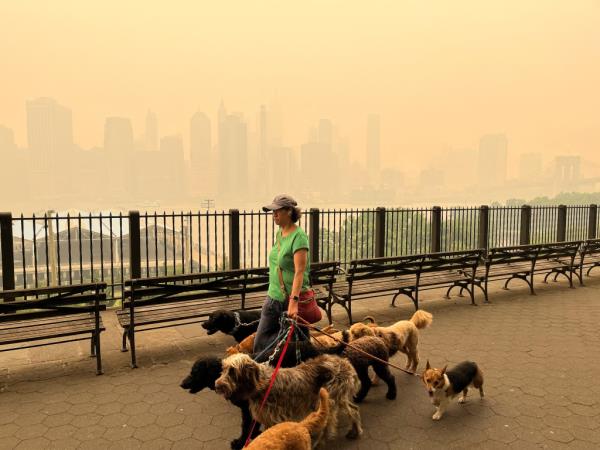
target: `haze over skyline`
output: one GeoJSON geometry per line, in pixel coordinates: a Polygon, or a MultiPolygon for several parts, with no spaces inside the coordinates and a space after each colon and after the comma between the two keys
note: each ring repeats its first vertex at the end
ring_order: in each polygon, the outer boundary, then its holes
{"type": "MultiPolygon", "coordinates": [[[[187,154],[190,118],[198,109],[213,117],[222,98],[231,111],[243,111],[253,128],[260,104],[280,105],[283,115],[283,141],[296,149],[306,141],[307,130],[322,117],[330,118],[349,143],[350,158],[365,163],[366,115],[375,111],[381,118],[381,165],[409,170],[411,165],[423,166],[446,147],[476,149],[480,136],[494,131],[509,135],[511,154],[539,152],[549,156],[573,153],[598,163],[600,92],[596,84],[600,76],[600,2],[591,0],[548,4],[530,0],[492,3],[467,0],[452,2],[355,2],[306,2],[296,5],[272,1],[258,3],[227,1],[209,4],[177,1],[165,5],[139,1],[94,3],[59,0],[49,3],[26,0],[1,5],[0,52],[3,56],[2,95],[0,123],[15,130],[15,142],[22,147],[27,144],[25,100],[51,96],[73,110],[74,141],[85,149],[102,143],[104,118],[111,116],[131,117],[136,136],[144,129],[147,109],[152,109],[160,119],[160,136],[182,134],[187,154]]],[[[514,173],[518,161],[508,161],[514,173]]]]}

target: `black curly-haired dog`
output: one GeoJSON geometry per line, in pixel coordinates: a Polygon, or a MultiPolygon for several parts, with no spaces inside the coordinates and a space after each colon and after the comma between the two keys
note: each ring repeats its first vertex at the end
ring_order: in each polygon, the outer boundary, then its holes
{"type": "MultiPolygon", "coordinates": [[[[197,360],[192,367],[190,373],[181,383],[181,388],[188,390],[190,394],[195,394],[206,388],[215,391],[215,381],[220,377],[222,370],[222,360],[215,356],[206,356],[197,360]]],[[[236,439],[232,440],[230,444],[232,449],[237,450],[242,449],[250,431],[253,419],[249,408],[249,404],[248,400],[240,399],[234,397],[229,399],[231,403],[240,408],[242,416],[242,426],[241,435],[236,439]]],[[[257,423],[252,434],[252,440],[260,434],[260,424],[257,423]]]]}
{"type": "Polygon", "coordinates": [[[233,311],[223,309],[215,311],[209,315],[209,319],[201,325],[206,331],[209,336],[219,331],[232,336],[238,343],[248,336],[256,332],[261,314],[260,310],[245,311],[247,310],[233,311]]]}

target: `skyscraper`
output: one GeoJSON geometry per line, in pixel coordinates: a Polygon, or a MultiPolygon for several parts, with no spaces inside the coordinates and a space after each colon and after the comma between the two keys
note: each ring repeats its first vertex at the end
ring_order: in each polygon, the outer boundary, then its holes
{"type": "Polygon", "coordinates": [[[133,132],[130,119],[118,117],[108,117],[105,122],[104,135],[104,150],[110,154],[122,156],[131,153],[133,149],[133,132]]]}
{"type": "Polygon", "coordinates": [[[507,147],[508,143],[507,138],[504,134],[489,134],[481,137],[479,146],[478,169],[478,175],[479,185],[483,187],[501,187],[506,183],[507,175],[507,147]]]}
{"type": "Polygon", "coordinates": [[[376,114],[369,114],[367,118],[367,131],[366,154],[366,161],[367,171],[372,182],[373,181],[377,180],[380,169],[380,116],[376,114]]]}
{"type": "Polygon", "coordinates": [[[148,110],[146,117],[145,130],[144,140],[145,150],[152,151],[158,151],[158,123],[157,116],[153,111],[148,110]]]}
{"type": "Polygon", "coordinates": [[[31,151],[35,169],[47,172],[54,172],[59,167],[69,161],[72,155],[73,149],[72,114],[70,110],[58,104],[53,98],[39,98],[27,102],[27,124],[28,144],[31,151]]]}
{"type": "Polygon", "coordinates": [[[207,115],[202,112],[198,111],[192,117],[190,121],[190,150],[191,164],[193,168],[205,167],[210,164],[210,159],[212,146],[211,133],[211,122],[207,115]]]}
{"type": "Polygon", "coordinates": [[[247,196],[248,182],[248,171],[247,167],[248,163],[247,150],[247,126],[241,114],[229,114],[224,116],[219,128],[219,194],[227,201],[235,199],[242,199],[247,196]]]}
{"type": "Polygon", "coordinates": [[[0,125],[0,154],[14,149],[16,147],[14,140],[14,134],[13,130],[7,127],[0,125]]]}

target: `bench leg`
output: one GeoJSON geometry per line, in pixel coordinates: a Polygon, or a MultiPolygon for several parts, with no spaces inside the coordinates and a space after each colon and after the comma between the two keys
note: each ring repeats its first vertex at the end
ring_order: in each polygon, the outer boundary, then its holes
{"type": "Polygon", "coordinates": [[[127,344],[128,329],[125,329],[122,335],[122,345],[121,352],[126,352],[128,351],[127,344]]]}
{"type": "Polygon", "coordinates": [[[131,367],[133,368],[137,368],[136,352],[135,343],[135,334],[134,330],[132,327],[128,328],[128,336],[130,345],[131,353],[131,367]]]}
{"type": "Polygon", "coordinates": [[[96,356],[95,337],[95,333],[92,333],[90,341],[90,357],[94,357],[96,356]]]}
{"type": "Polygon", "coordinates": [[[345,308],[347,312],[349,322],[349,326],[353,324],[352,312],[351,305],[351,299],[350,297],[346,300],[345,304],[345,308]]]}
{"type": "Polygon", "coordinates": [[[95,346],[95,350],[97,367],[96,374],[98,375],[102,375],[103,373],[102,366],[101,353],[100,338],[100,334],[98,331],[98,335],[97,333],[94,338],[95,346]]]}

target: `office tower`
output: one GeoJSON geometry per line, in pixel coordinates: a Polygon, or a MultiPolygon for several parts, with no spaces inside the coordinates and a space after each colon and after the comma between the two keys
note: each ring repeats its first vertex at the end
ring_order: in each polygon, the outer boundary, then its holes
{"type": "Polygon", "coordinates": [[[202,112],[198,111],[192,117],[190,121],[190,152],[191,164],[193,168],[205,167],[210,164],[211,150],[212,146],[211,133],[211,122],[207,115],[202,112]]]}
{"type": "Polygon", "coordinates": [[[229,201],[236,199],[238,200],[246,197],[248,193],[248,181],[247,126],[241,114],[229,114],[224,116],[219,128],[219,177],[218,182],[220,195],[225,199],[229,201]]]}
{"type": "Polygon", "coordinates": [[[7,152],[16,148],[14,140],[14,134],[13,130],[7,127],[0,125],[0,153],[7,152]]]}
{"type": "Polygon", "coordinates": [[[153,111],[148,110],[146,117],[145,126],[145,133],[144,138],[145,150],[152,151],[158,151],[158,123],[157,116],[153,111]]]}
{"type": "Polygon", "coordinates": [[[507,137],[503,134],[488,134],[480,138],[478,165],[478,175],[479,185],[483,187],[501,187],[506,183],[507,175],[507,137]]]}
{"type": "Polygon", "coordinates": [[[130,119],[119,117],[108,117],[105,122],[104,133],[104,148],[107,154],[122,157],[129,154],[133,151],[133,132],[130,119]]]}
{"type": "Polygon", "coordinates": [[[40,170],[46,172],[53,172],[71,159],[73,150],[72,114],[70,110],[58,104],[53,98],[39,98],[27,102],[27,126],[28,144],[33,160],[34,170],[40,170]]]}

